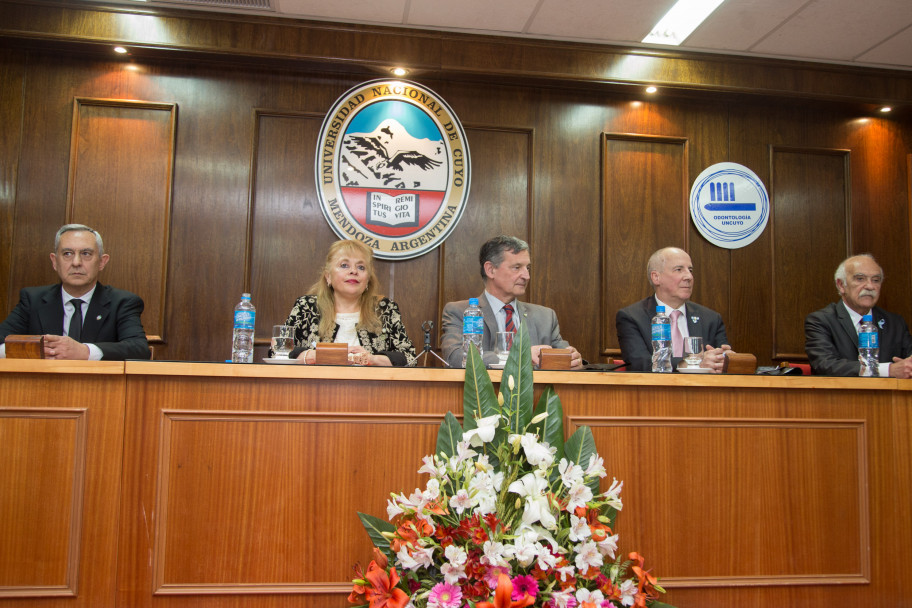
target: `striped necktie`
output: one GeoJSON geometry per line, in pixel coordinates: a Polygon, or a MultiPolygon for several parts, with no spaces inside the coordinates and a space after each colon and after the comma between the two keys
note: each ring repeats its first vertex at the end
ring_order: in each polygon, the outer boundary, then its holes
{"type": "Polygon", "coordinates": [[[513,318],[514,310],[511,304],[507,304],[502,308],[506,315],[505,326],[505,331],[510,332],[515,332],[516,330],[513,318]]]}

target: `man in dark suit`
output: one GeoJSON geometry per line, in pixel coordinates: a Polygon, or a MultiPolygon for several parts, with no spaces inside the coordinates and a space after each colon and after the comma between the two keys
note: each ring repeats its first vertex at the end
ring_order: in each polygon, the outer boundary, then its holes
{"type": "MultiPolygon", "coordinates": [[[[540,365],[540,352],[542,347],[571,349],[571,368],[578,369],[584,365],[579,352],[561,337],[556,314],[552,309],[542,306],[518,301],[518,297],[524,295],[530,278],[531,260],[528,243],[515,237],[502,235],[489,240],[482,246],[479,257],[485,290],[478,298],[484,321],[484,332],[482,344],[483,358],[486,364],[498,363],[494,350],[494,337],[512,324],[517,332],[522,323],[526,326],[532,347],[532,360],[535,365],[540,365]]],[[[462,367],[463,317],[469,300],[446,303],[442,316],[443,335],[441,342],[443,357],[452,367],[462,367]]]]}
{"type": "MultiPolygon", "coordinates": [[[[19,303],[0,326],[0,342],[12,334],[45,335],[45,357],[50,359],[99,360],[151,359],[151,354],[141,322],[144,301],[134,294],[97,283],[98,275],[108,262],[110,256],[104,253],[101,236],[91,228],[76,223],[62,226],[55,238],[55,252],[50,254],[51,263],[61,280],[61,284],[39,287],[28,287],[21,290],[19,303]]],[[[5,344],[0,346],[0,356],[5,356],[5,344]]]]}
{"type": "MultiPolygon", "coordinates": [[[[616,315],[616,327],[623,358],[630,371],[652,371],[652,357],[651,320],[655,315],[657,305],[663,305],[668,316],[675,310],[681,310],[681,315],[677,322],[682,337],[699,336],[703,338],[705,350],[701,367],[712,369],[716,373],[721,372],[724,361],[724,351],[730,351],[723,321],[720,315],[710,309],[689,301],[693,288],[693,267],[690,256],[681,249],[671,247],[657,250],[650,258],[647,265],[647,273],[650,283],[655,288],[655,294],[618,311],[616,315]]],[[[683,356],[672,356],[672,368],[676,369],[683,356]]]]}
{"type": "Polygon", "coordinates": [[[835,283],[842,300],[810,314],[805,320],[806,350],[814,374],[834,376],[858,376],[860,365],[858,358],[858,324],[864,314],[871,314],[878,328],[879,346],[879,375],[885,377],[912,378],[912,337],[903,318],[876,306],[883,282],[883,270],[869,253],[848,258],[840,264],[835,273],[835,283]]]}

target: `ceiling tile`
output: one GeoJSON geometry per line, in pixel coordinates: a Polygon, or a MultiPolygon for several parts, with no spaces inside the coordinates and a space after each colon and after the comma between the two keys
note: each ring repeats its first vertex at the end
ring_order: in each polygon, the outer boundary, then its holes
{"type": "Polygon", "coordinates": [[[808,0],[728,0],[720,5],[684,42],[684,47],[727,50],[745,51],[775,28],[784,20],[801,9],[808,0]]]}
{"type": "Polygon", "coordinates": [[[878,0],[865,2],[857,0],[829,0],[825,2],[812,2],[768,37],[749,49],[758,53],[842,60],[849,60],[887,39],[912,22],[912,3],[908,0],[878,0]]]}
{"type": "Polygon", "coordinates": [[[639,43],[675,2],[675,0],[545,0],[530,27],[528,33],[542,36],[568,39],[599,40],[639,43]]]}
{"type": "Polygon", "coordinates": [[[336,0],[329,2],[322,0],[273,0],[276,10],[281,13],[305,16],[314,18],[373,23],[402,24],[406,0],[336,0]]]}
{"type": "Polygon", "coordinates": [[[407,18],[407,25],[472,30],[517,33],[521,33],[540,0],[461,0],[453,2],[442,2],[438,0],[411,0],[407,18]]]}
{"type": "Polygon", "coordinates": [[[885,42],[857,57],[858,61],[907,67],[912,65],[912,27],[908,27],[901,33],[891,38],[885,42]]]}

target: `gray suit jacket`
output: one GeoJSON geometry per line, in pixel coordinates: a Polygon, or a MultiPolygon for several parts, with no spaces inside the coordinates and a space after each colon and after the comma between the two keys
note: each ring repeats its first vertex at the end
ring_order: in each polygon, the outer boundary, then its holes
{"type": "MultiPolygon", "coordinates": [[[[616,328],[623,359],[627,362],[629,371],[651,371],[652,361],[651,319],[655,315],[657,303],[654,295],[618,311],[616,315],[616,328]]],[[[702,336],[705,347],[710,345],[716,348],[728,343],[724,323],[718,313],[708,308],[688,301],[685,305],[689,336],[702,336]]],[[[682,358],[672,357],[672,368],[676,369],[682,358]]]]}
{"type": "MultiPolygon", "coordinates": [[[[813,374],[833,376],[858,376],[860,365],[858,359],[858,336],[850,316],[843,303],[839,301],[828,305],[822,309],[809,314],[805,321],[806,350],[813,374]]],[[[879,328],[879,359],[881,363],[892,362],[893,357],[908,358],[912,353],[912,337],[906,324],[902,317],[875,306],[872,310],[873,320],[879,328]]]]}
{"type": "MultiPolygon", "coordinates": [[[[531,345],[547,345],[554,348],[566,348],[570,344],[562,339],[556,314],[552,309],[543,306],[517,301],[517,314],[528,331],[531,345]]],[[[463,318],[465,310],[468,306],[468,300],[446,303],[442,315],[442,327],[441,348],[444,359],[453,367],[462,367],[463,318]]],[[[479,297],[479,305],[482,310],[485,328],[482,345],[484,363],[489,365],[498,363],[494,350],[494,337],[498,329],[495,314],[483,292],[479,297]]]]}
{"type": "MultiPolygon", "coordinates": [[[[104,360],[150,359],[151,353],[141,322],[141,316],[144,306],[142,299],[135,294],[98,283],[87,309],[81,338],[81,342],[95,344],[102,351],[104,360]]],[[[47,286],[22,288],[19,303],[0,326],[0,342],[4,341],[6,336],[15,334],[36,335],[63,335],[63,321],[64,315],[60,284],[47,286]]]]}

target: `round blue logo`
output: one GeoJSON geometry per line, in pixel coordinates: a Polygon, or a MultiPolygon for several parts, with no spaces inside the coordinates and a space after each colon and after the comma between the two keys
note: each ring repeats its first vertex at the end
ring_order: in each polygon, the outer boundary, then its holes
{"type": "Polygon", "coordinates": [[[765,187],[754,171],[735,163],[726,162],[713,165],[704,170],[696,179],[690,192],[690,211],[692,219],[700,233],[712,243],[720,247],[731,249],[741,248],[755,241],[766,227],[769,216],[769,198],[765,187]]]}

